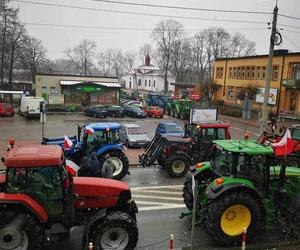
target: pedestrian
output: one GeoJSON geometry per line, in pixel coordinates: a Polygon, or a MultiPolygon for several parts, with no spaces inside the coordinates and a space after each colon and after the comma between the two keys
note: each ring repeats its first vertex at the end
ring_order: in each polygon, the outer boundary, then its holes
{"type": "Polygon", "coordinates": [[[92,152],[87,162],[92,176],[97,177],[99,177],[101,173],[101,170],[99,166],[99,162],[97,157],[96,152],[92,152]]]}
{"type": "Polygon", "coordinates": [[[102,167],[102,171],[101,173],[103,178],[108,178],[113,179],[113,173],[114,173],[116,169],[115,165],[110,158],[110,156],[111,155],[107,154],[105,156],[105,161],[102,167]]]}
{"type": "Polygon", "coordinates": [[[274,133],[276,128],[277,128],[276,121],[276,116],[271,110],[269,117],[269,125],[270,123],[272,133],[274,133]]]}

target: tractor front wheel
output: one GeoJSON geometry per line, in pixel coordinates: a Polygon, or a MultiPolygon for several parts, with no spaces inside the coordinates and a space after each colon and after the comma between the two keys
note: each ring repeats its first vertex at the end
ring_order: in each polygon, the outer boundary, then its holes
{"type": "Polygon", "coordinates": [[[113,179],[120,180],[128,173],[129,167],[129,163],[128,159],[125,154],[121,151],[113,150],[115,151],[109,151],[102,154],[99,158],[99,165],[102,166],[104,165],[107,160],[106,161],[105,157],[108,153],[110,157],[109,160],[113,162],[115,166],[115,170],[113,174],[113,179]]]}
{"type": "Polygon", "coordinates": [[[22,250],[31,249],[43,249],[43,230],[42,226],[38,222],[38,221],[28,214],[6,207],[8,208],[1,208],[0,215],[0,250],[14,250],[18,249],[22,250]]]}
{"type": "Polygon", "coordinates": [[[184,202],[186,206],[189,210],[192,210],[193,206],[193,197],[192,184],[192,180],[191,178],[187,180],[184,184],[183,192],[183,196],[184,202]]]}
{"type": "Polygon", "coordinates": [[[259,225],[262,217],[260,206],[257,200],[251,195],[245,192],[241,191],[233,191],[220,196],[216,200],[212,200],[208,201],[207,206],[204,213],[204,219],[207,230],[218,244],[225,246],[240,244],[242,239],[241,235],[245,227],[247,230],[247,235],[250,235],[254,232],[259,229],[259,225]]]}
{"type": "Polygon", "coordinates": [[[98,225],[92,233],[95,247],[96,250],[105,249],[116,249],[120,250],[127,249],[135,249],[138,239],[138,231],[136,223],[133,218],[130,217],[127,213],[116,211],[117,212],[112,212],[107,216],[103,222],[98,225]]]}
{"type": "Polygon", "coordinates": [[[189,169],[190,165],[190,161],[189,161],[188,157],[187,157],[183,155],[171,155],[166,161],[165,165],[167,172],[168,173],[170,177],[181,177],[185,175],[189,169]]]}

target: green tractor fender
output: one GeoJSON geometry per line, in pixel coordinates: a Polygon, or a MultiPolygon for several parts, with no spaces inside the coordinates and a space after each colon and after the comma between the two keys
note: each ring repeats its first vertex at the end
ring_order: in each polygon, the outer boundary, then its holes
{"type": "Polygon", "coordinates": [[[195,171],[196,171],[194,175],[195,180],[200,181],[205,181],[211,178],[217,177],[215,173],[213,171],[211,167],[211,166],[210,162],[201,162],[203,163],[199,163],[194,166],[193,167],[195,168],[190,170],[195,171]]]}
{"type": "Polygon", "coordinates": [[[210,200],[214,200],[230,192],[240,191],[244,191],[245,193],[250,194],[259,202],[261,209],[264,215],[265,213],[265,209],[263,204],[263,200],[261,196],[257,191],[255,187],[251,181],[245,179],[239,178],[225,177],[221,177],[216,179],[208,185],[205,192],[206,196],[206,198],[210,200]]]}

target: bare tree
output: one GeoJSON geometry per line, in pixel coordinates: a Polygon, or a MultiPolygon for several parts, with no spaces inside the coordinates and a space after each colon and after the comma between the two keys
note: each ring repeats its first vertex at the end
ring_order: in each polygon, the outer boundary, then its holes
{"type": "Polygon", "coordinates": [[[43,45],[41,41],[35,38],[28,37],[24,43],[25,45],[21,58],[23,65],[24,69],[29,69],[31,73],[31,77],[33,82],[35,81],[35,76],[38,71],[48,70],[49,61],[46,57],[46,50],[43,45]]]}
{"type": "Polygon", "coordinates": [[[228,56],[230,57],[234,57],[247,56],[255,54],[255,46],[256,46],[255,42],[253,42],[247,39],[246,36],[240,33],[237,33],[233,34],[230,40],[230,43],[228,56]]]}
{"type": "Polygon", "coordinates": [[[88,73],[91,74],[94,67],[94,61],[96,53],[95,50],[97,46],[95,42],[85,39],[84,40],[80,42],[80,44],[72,49],[66,49],[65,53],[70,63],[74,65],[76,69],[80,72],[80,75],[82,75],[86,76],[88,73]]]}
{"type": "Polygon", "coordinates": [[[171,60],[174,50],[173,50],[176,45],[177,42],[182,40],[183,34],[183,25],[178,22],[174,20],[170,19],[169,20],[163,21],[157,24],[152,34],[152,38],[156,43],[160,59],[164,68],[164,92],[167,93],[168,91],[168,72],[170,68],[171,60]]]}
{"type": "Polygon", "coordinates": [[[130,71],[134,67],[136,59],[136,53],[131,51],[125,51],[125,53],[123,55],[122,62],[124,71],[126,71],[126,73],[130,71]]]}

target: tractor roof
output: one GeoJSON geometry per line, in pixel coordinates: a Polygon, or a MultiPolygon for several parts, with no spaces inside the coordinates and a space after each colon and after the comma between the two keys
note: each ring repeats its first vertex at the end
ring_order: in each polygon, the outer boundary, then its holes
{"type": "Polygon", "coordinates": [[[199,121],[193,122],[193,125],[199,125],[200,127],[209,128],[225,128],[223,127],[229,128],[230,126],[230,124],[229,123],[225,123],[222,121],[218,120],[215,120],[211,121],[199,121]]]}
{"type": "Polygon", "coordinates": [[[112,131],[114,131],[119,130],[121,126],[120,125],[119,123],[111,122],[103,122],[99,123],[94,123],[86,124],[83,126],[88,126],[92,128],[93,129],[95,130],[93,131],[104,131],[108,128],[112,131]]]}
{"type": "Polygon", "coordinates": [[[272,147],[262,145],[253,140],[215,140],[214,143],[226,150],[231,152],[238,153],[245,153],[249,155],[272,155],[273,151],[272,147]]]}
{"type": "Polygon", "coordinates": [[[32,167],[53,166],[59,166],[63,164],[64,159],[64,155],[63,151],[61,147],[57,145],[47,145],[31,144],[29,145],[20,145],[16,146],[12,149],[7,152],[4,158],[5,162],[4,163],[6,167],[32,167]]]}

